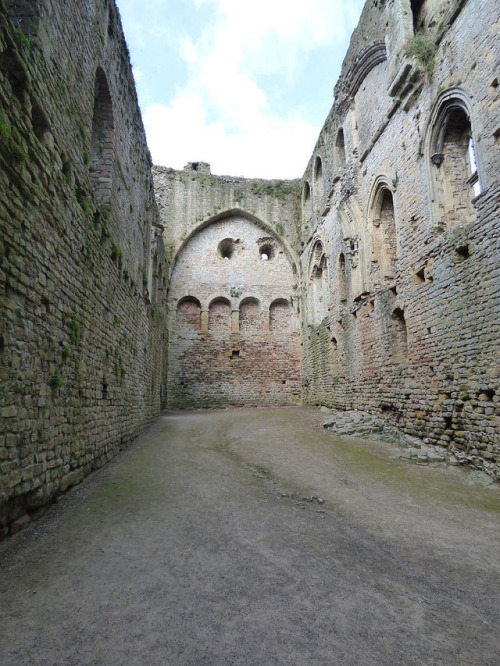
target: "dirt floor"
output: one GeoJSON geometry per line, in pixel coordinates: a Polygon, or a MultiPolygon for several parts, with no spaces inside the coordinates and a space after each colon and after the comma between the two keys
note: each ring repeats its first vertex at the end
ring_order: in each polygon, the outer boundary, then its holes
{"type": "Polygon", "coordinates": [[[482,487],[460,469],[420,467],[398,459],[401,450],[386,444],[339,440],[319,427],[323,416],[316,408],[240,409],[165,414],[126,451],[66,496],[37,523],[0,545],[0,665],[204,665],[232,664],[300,666],[319,665],[499,665],[500,565],[500,493],[498,487],[482,487]]]}

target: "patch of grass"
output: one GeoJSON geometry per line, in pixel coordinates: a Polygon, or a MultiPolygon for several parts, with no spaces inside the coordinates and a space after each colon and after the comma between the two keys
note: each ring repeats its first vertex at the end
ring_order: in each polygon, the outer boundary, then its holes
{"type": "Polygon", "coordinates": [[[57,372],[51,376],[50,381],[50,385],[55,388],[60,388],[63,384],[63,377],[57,372]]]}
{"type": "Polygon", "coordinates": [[[71,341],[75,345],[79,338],[81,329],[81,325],[79,321],[76,316],[70,318],[69,324],[71,341]]]}
{"type": "Polygon", "coordinates": [[[30,49],[30,43],[28,38],[23,32],[21,28],[16,28],[15,32],[22,43],[29,51],[30,49]]]}
{"type": "Polygon", "coordinates": [[[70,357],[71,356],[71,352],[69,347],[68,346],[64,346],[62,350],[62,355],[65,359],[70,357]]]}
{"type": "Polygon", "coordinates": [[[87,166],[91,165],[90,164],[90,155],[88,151],[86,150],[84,150],[83,155],[84,164],[87,166]]]}
{"type": "Polygon", "coordinates": [[[16,154],[20,161],[21,165],[25,164],[29,156],[28,154],[24,152],[21,146],[17,145],[15,149],[16,154]]]}
{"type": "Polygon", "coordinates": [[[427,79],[431,81],[434,70],[435,64],[435,53],[436,47],[434,43],[430,40],[421,36],[417,35],[409,42],[405,50],[405,55],[415,58],[420,64],[424,70],[427,79]]]}
{"type": "Polygon", "coordinates": [[[123,261],[123,253],[121,249],[117,243],[113,242],[111,254],[111,256],[113,260],[117,260],[119,266],[121,266],[123,261]]]}
{"type": "Polygon", "coordinates": [[[10,129],[8,125],[3,122],[3,117],[5,112],[3,108],[1,108],[0,111],[0,137],[7,139],[10,137],[10,129]]]}
{"type": "Polygon", "coordinates": [[[82,121],[80,121],[79,124],[80,133],[85,142],[86,140],[87,142],[87,131],[82,121]]]}

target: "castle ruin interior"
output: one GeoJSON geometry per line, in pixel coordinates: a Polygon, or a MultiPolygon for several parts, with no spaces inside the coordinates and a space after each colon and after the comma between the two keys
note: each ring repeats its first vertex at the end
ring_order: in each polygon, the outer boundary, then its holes
{"type": "Polygon", "coordinates": [[[209,164],[192,161],[181,171],[151,164],[119,14],[113,0],[68,3],[51,0],[0,0],[0,411],[0,538],[23,527],[44,506],[109,460],[166,408],[308,404],[345,411],[361,410],[500,480],[500,5],[498,0],[367,0],[333,92],[335,98],[303,176],[292,181],[249,179],[212,175],[209,164]]]}

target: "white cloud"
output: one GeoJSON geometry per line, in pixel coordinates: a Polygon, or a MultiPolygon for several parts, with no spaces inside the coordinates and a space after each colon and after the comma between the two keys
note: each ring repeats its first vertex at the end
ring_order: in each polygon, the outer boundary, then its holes
{"type": "Polygon", "coordinates": [[[204,160],[211,163],[213,172],[237,175],[285,178],[297,177],[302,174],[320,128],[314,127],[293,115],[293,108],[287,117],[280,117],[270,109],[264,92],[258,82],[261,74],[281,75],[290,79],[308,52],[346,36],[346,24],[351,31],[354,10],[341,0],[265,0],[194,0],[197,5],[212,3],[216,9],[214,23],[207,25],[200,39],[195,42],[187,35],[179,39],[179,49],[189,68],[188,81],[168,106],[156,105],[146,107],[144,119],[153,161],[179,169],[188,161],[204,160]]]}

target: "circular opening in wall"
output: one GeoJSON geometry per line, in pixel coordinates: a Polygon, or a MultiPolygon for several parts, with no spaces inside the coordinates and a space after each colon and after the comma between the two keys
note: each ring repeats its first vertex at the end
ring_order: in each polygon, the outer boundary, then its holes
{"type": "Polygon", "coordinates": [[[234,241],[230,238],[226,238],[219,243],[218,248],[218,253],[221,258],[227,261],[230,260],[233,255],[234,251],[234,241]]]}
{"type": "Polygon", "coordinates": [[[270,244],[264,244],[259,248],[259,252],[261,260],[264,261],[268,261],[274,258],[275,254],[275,252],[274,247],[270,244]]]}

